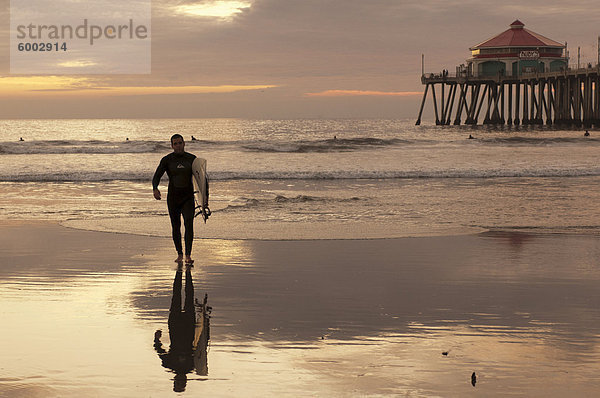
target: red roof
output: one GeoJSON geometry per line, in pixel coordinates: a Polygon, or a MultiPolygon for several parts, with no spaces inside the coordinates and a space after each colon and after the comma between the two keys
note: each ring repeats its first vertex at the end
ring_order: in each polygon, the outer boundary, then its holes
{"type": "Polygon", "coordinates": [[[509,29],[470,48],[472,50],[483,48],[514,47],[557,47],[564,48],[564,45],[541,35],[524,28],[524,24],[518,20],[516,20],[511,24],[509,29]]]}

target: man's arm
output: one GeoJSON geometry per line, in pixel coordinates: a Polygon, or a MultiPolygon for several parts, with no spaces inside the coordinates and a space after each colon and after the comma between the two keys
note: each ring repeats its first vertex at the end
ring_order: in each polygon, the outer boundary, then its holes
{"type": "Polygon", "coordinates": [[[153,191],[153,195],[156,200],[161,200],[161,194],[158,188],[159,183],[167,168],[166,165],[166,157],[163,157],[160,162],[154,174],[152,181],[153,191]]]}

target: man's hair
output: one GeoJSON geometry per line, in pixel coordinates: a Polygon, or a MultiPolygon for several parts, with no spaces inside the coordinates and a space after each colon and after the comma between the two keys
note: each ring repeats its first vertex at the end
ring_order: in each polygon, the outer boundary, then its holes
{"type": "Polygon", "coordinates": [[[179,138],[181,138],[183,141],[183,136],[179,134],[176,134],[172,135],[170,139],[171,143],[172,144],[173,144],[173,140],[179,138]]]}

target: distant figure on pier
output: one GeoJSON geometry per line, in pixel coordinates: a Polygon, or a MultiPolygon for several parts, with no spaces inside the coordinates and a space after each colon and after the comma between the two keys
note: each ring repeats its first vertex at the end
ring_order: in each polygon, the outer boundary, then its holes
{"type": "Polygon", "coordinates": [[[586,130],[586,132],[584,134],[585,138],[586,137],[590,136],[590,134],[588,130],[586,130]]]}
{"type": "Polygon", "coordinates": [[[469,139],[476,139],[470,134],[468,138],[469,139]]]}

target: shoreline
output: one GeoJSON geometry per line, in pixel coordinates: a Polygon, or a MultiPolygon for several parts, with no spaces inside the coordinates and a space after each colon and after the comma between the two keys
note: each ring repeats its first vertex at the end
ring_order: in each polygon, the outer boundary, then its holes
{"type": "MultiPolygon", "coordinates": [[[[296,222],[274,221],[244,222],[234,217],[220,217],[215,220],[210,220],[205,224],[195,220],[194,233],[194,240],[202,240],[219,239],[224,240],[275,241],[360,240],[397,239],[419,237],[453,236],[470,235],[486,232],[485,228],[457,226],[433,226],[399,225],[399,223],[375,223],[356,221],[326,222],[296,222]]],[[[170,225],[167,217],[139,217],[125,220],[114,218],[109,218],[90,220],[72,220],[59,222],[62,226],[80,230],[119,233],[153,237],[171,238],[170,225]],[[155,230],[155,232],[144,232],[144,230],[155,230]]]]}
{"type": "MultiPolygon", "coordinates": [[[[316,241],[357,241],[400,240],[410,238],[434,238],[471,236],[516,235],[553,236],[575,236],[596,237],[600,236],[600,232],[596,226],[562,227],[553,228],[532,226],[503,226],[486,228],[473,226],[460,228],[449,228],[445,231],[398,234],[394,236],[353,236],[343,235],[332,237],[308,237],[304,236],[276,237],[226,236],[200,236],[196,235],[197,228],[195,227],[194,241],[242,241],[273,242],[316,241]]],[[[165,240],[171,245],[171,237],[170,232],[161,235],[104,228],[93,228],[88,224],[104,220],[115,220],[111,218],[106,219],[84,220],[72,220],[62,221],[47,219],[0,219],[0,228],[23,225],[53,225],[75,231],[95,232],[109,234],[165,240]]],[[[286,222],[276,222],[272,223],[264,223],[267,227],[275,224],[282,225],[286,222]]],[[[344,223],[347,226],[355,227],[359,223],[344,223]]],[[[160,217],[163,222],[168,225],[168,217],[160,217]]],[[[301,223],[289,223],[293,227],[301,223]]],[[[198,223],[200,230],[204,224],[198,223]]]]}
{"type": "MultiPolygon", "coordinates": [[[[205,225],[198,222],[199,228],[195,228],[194,241],[207,240],[272,241],[334,241],[391,240],[409,238],[428,238],[445,237],[472,236],[491,234],[523,234],[544,236],[549,235],[582,236],[590,236],[595,237],[600,236],[600,231],[597,226],[562,226],[553,228],[534,226],[500,226],[492,227],[466,226],[456,227],[427,232],[408,232],[391,236],[353,236],[349,234],[339,234],[333,237],[319,237],[302,235],[296,235],[286,232],[288,237],[225,236],[221,229],[220,234],[214,234],[210,236],[199,236],[195,233],[205,225]]],[[[9,221],[42,222],[54,223],[69,229],[93,232],[100,232],[145,237],[166,239],[171,240],[170,231],[161,235],[149,233],[137,232],[106,228],[91,227],[89,224],[97,221],[116,220],[111,218],[91,220],[71,220],[63,221],[26,219],[9,221]]],[[[263,230],[276,226],[289,225],[291,228],[303,225],[297,222],[291,223],[281,222],[263,223],[263,230]]],[[[338,224],[355,228],[363,223],[344,222],[338,224]]],[[[161,220],[168,224],[168,217],[161,217],[161,220]]],[[[228,224],[227,227],[236,230],[235,225],[228,224]]],[[[340,225],[334,225],[330,230],[336,229],[340,225]]],[[[3,223],[0,219],[0,227],[3,223]]],[[[386,225],[380,228],[385,229],[386,225]]]]}
{"type": "MultiPolygon", "coordinates": [[[[461,233],[445,234],[409,234],[402,236],[376,237],[314,238],[263,238],[241,237],[194,237],[194,242],[205,241],[230,241],[253,242],[333,242],[338,241],[342,242],[351,241],[389,241],[409,239],[419,239],[452,237],[473,236],[502,231],[493,231],[482,228],[477,228],[477,231],[473,231],[461,233]]],[[[109,235],[128,236],[138,238],[146,238],[164,241],[170,249],[172,246],[172,239],[170,234],[162,236],[156,235],[114,230],[107,230],[88,228],[83,226],[69,225],[68,221],[25,219],[5,219],[0,221],[0,230],[7,227],[35,227],[52,226],[75,232],[80,231],[88,233],[97,233],[109,235]]],[[[72,220],[77,222],[88,223],[92,221],[78,220],[72,220]]],[[[168,223],[168,217],[165,217],[165,222],[168,223]]],[[[182,223],[182,234],[184,229],[182,223]]]]}

